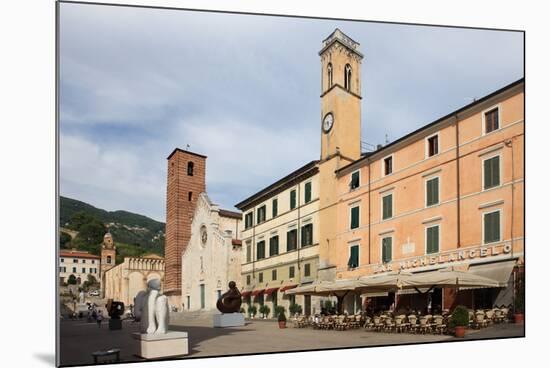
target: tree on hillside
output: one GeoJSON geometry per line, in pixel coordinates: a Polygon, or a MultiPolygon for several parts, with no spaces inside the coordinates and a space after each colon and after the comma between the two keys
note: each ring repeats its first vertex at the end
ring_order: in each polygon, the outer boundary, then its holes
{"type": "Polygon", "coordinates": [[[68,224],[67,227],[73,230],[80,231],[81,227],[85,225],[96,221],[100,221],[98,218],[90,214],[83,211],[78,211],[80,212],[75,213],[70,219],[68,224]]]}
{"type": "Polygon", "coordinates": [[[72,239],[72,238],[69,234],[64,232],[60,232],[60,246],[61,248],[66,249],[70,248],[70,243],[72,239]]]}
{"type": "Polygon", "coordinates": [[[91,221],[80,226],[78,234],[73,241],[73,245],[75,245],[80,249],[87,251],[93,254],[99,255],[102,241],[107,229],[103,223],[97,219],[93,218],[91,221]]]}

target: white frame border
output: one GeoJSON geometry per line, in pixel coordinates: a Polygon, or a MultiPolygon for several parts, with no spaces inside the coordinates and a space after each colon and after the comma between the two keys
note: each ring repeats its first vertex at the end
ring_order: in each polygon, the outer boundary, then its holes
{"type": "Polygon", "coordinates": [[[482,133],[481,136],[484,136],[491,133],[499,131],[502,129],[502,122],[501,118],[502,114],[502,104],[498,103],[486,109],[481,112],[481,119],[482,123],[481,130],[482,133]],[[490,132],[486,132],[485,128],[486,126],[486,121],[485,117],[486,113],[496,108],[497,109],[498,119],[498,124],[499,124],[498,128],[490,132]]]}
{"type": "Polygon", "coordinates": [[[502,242],[503,236],[503,211],[502,207],[497,209],[485,211],[482,211],[481,216],[481,239],[480,244],[484,245],[483,246],[497,243],[502,242]],[[488,214],[494,213],[495,212],[499,212],[499,240],[491,242],[485,242],[485,226],[484,228],[485,220],[485,215],[488,214]]]}
{"type": "Polygon", "coordinates": [[[441,152],[440,137],[439,131],[435,133],[430,135],[425,138],[425,159],[427,159],[438,156],[441,152]],[[431,156],[429,156],[429,139],[433,138],[433,137],[437,136],[438,144],[438,148],[437,153],[431,156]]]}
{"type": "Polygon", "coordinates": [[[437,222],[437,223],[429,225],[425,225],[424,238],[424,246],[425,244],[424,254],[427,256],[441,253],[441,237],[442,231],[441,227],[441,222],[437,222]],[[437,227],[439,228],[438,233],[438,251],[434,253],[428,253],[427,250],[427,232],[429,228],[434,228],[432,227],[437,227]]]}
{"type": "Polygon", "coordinates": [[[481,192],[483,192],[497,188],[502,186],[503,180],[503,158],[502,151],[500,148],[499,150],[492,152],[486,156],[481,158],[481,182],[482,186],[481,188],[481,192]],[[489,188],[485,188],[484,168],[484,162],[498,156],[499,158],[499,184],[491,187],[489,188]]]}

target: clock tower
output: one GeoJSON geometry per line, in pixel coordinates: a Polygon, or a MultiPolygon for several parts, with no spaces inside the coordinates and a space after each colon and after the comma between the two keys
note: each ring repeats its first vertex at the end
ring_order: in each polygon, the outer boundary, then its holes
{"type": "Polygon", "coordinates": [[[361,63],[363,56],[358,50],[360,45],[337,28],[330,36],[323,41],[323,47],[319,53],[321,60],[321,160],[326,160],[338,153],[344,158],[354,160],[360,158],[361,102],[361,63]]]}
{"type": "Polygon", "coordinates": [[[336,204],[338,200],[337,183],[335,171],[361,157],[360,139],[361,135],[361,63],[363,56],[358,50],[360,45],[337,28],[323,42],[322,48],[319,53],[321,60],[321,154],[319,166],[320,203],[319,224],[319,261],[318,280],[329,281],[334,280],[336,274],[334,261],[336,254],[336,242],[337,220],[336,204]]]}

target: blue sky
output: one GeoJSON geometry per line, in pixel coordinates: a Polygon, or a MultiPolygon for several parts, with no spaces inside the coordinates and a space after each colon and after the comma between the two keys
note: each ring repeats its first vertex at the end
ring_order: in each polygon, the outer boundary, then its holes
{"type": "Polygon", "coordinates": [[[322,41],[337,27],[358,42],[364,57],[362,68],[362,140],[374,144],[392,141],[470,102],[523,77],[523,33],[387,24],[100,6],[62,3],[60,9],[60,193],[108,210],[124,209],[165,221],[166,157],[176,147],[185,148],[188,143],[192,151],[207,155],[207,191],[213,201],[228,209],[243,199],[320,155],[320,66],[318,53],[322,41]]]}

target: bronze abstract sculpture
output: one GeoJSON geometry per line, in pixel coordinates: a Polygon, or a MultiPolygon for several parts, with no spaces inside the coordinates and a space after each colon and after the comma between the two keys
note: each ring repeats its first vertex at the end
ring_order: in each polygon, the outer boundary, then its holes
{"type": "Polygon", "coordinates": [[[217,302],[216,306],[218,310],[222,313],[234,313],[239,312],[242,301],[241,298],[241,294],[237,287],[235,281],[229,281],[229,290],[220,296],[217,302]]]}

